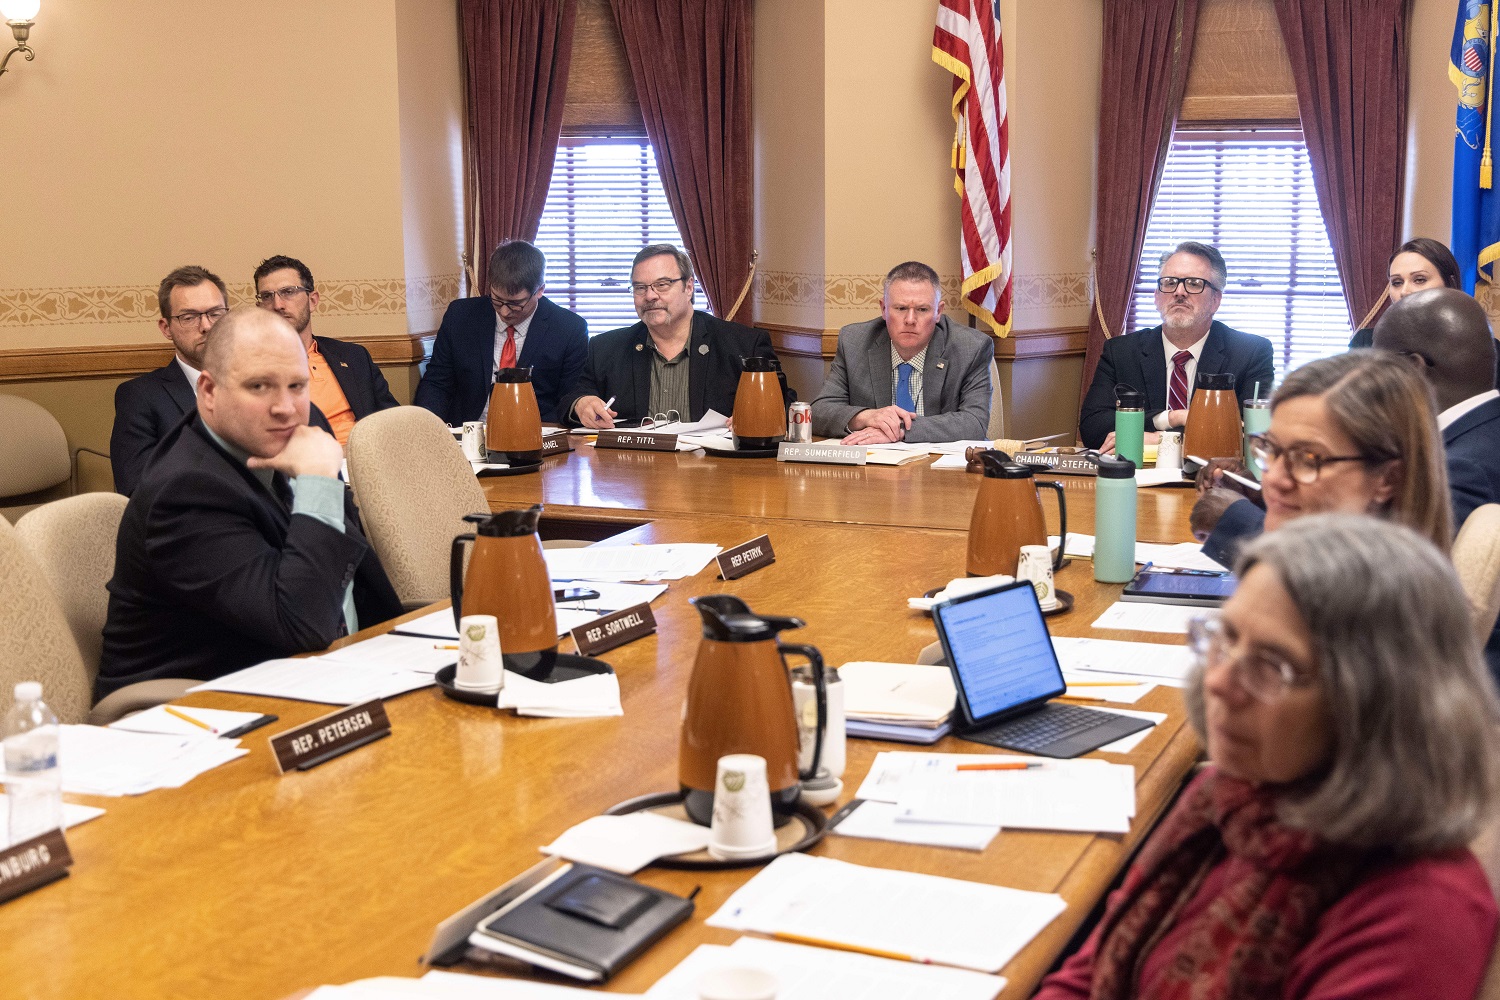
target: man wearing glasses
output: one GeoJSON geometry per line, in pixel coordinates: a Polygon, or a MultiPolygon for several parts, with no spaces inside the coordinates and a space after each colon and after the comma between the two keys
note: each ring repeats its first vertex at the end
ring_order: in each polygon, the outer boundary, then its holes
{"type": "Polygon", "coordinates": [[[311,401],[324,415],[340,445],[346,445],[349,433],[356,421],[374,412],[399,405],[367,349],[360,345],[324,337],[315,337],[311,330],[312,314],[320,301],[310,270],[302,261],[283,255],[266,258],[256,269],[253,278],[257,305],[281,316],[290,323],[307,349],[311,378],[311,401]]]}
{"type": "MultiPolygon", "coordinates": [[[[647,416],[676,413],[682,420],[699,421],[710,409],[730,417],[745,357],[776,358],[767,333],[694,310],[694,278],[691,260],[684,251],[667,243],[644,246],[634,257],[630,287],[640,323],[601,334],[590,343],[584,373],[562,401],[562,411],[572,423],[599,429],[638,424],[647,416]]],[[[783,387],[785,402],[795,401],[795,393],[783,387]]]]}
{"type": "Polygon", "coordinates": [[[215,274],[200,266],[183,266],[172,271],[161,282],[158,290],[159,330],[174,347],[174,357],[165,366],[120,384],[115,395],[115,417],[110,440],[110,455],[116,492],[128,496],[134,491],[150,455],[168,431],[196,408],[195,388],[203,365],[203,355],[208,331],[227,311],[227,295],[224,282],[215,274]]]}
{"type": "Polygon", "coordinates": [[[1222,255],[1213,247],[1192,241],[1182,243],[1163,259],[1154,300],[1163,324],[1106,341],[1093,379],[1080,410],[1080,437],[1085,446],[1112,453],[1117,386],[1129,386],[1146,394],[1147,443],[1157,442],[1161,431],[1183,428],[1198,371],[1234,374],[1237,395],[1242,401],[1252,395],[1258,382],[1263,395],[1269,395],[1275,376],[1272,344],[1265,338],[1240,332],[1212,319],[1220,305],[1228,274],[1222,255]]]}
{"type": "Polygon", "coordinates": [[[486,417],[495,371],[501,368],[530,367],[540,415],[544,422],[559,422],[558,400],[581,373],[588,349],[587,321],[543,296],[546,260],[542,252],[529,242],[510,239],[496,248],[489,261],[489,295],[456,300],[448,307],[436,337],[432,356],[415,393],[414,404],[429,409],[452,426],[486,417]]]}

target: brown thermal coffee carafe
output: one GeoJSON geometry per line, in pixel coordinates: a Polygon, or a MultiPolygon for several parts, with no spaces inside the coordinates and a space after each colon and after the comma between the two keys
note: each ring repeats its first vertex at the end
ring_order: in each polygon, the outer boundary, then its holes
{"type": "Polygon", "coordinates": [[[1235,389],[1235,376],[1231,373],[1216,373],[1198,372],[1195,381],[1195,390],[1189,407],[1183,445],[1184,454],[1206,459],[1239,457],[1242,450],[1242,421],[1235,389]]]}
{"type": "Polygon", "coordinates": [[[741,359],[743,370],[738,383],[733,410],[733,432],[736,450],[762,450],[777,447],[785,437],[787,425],[787,406],[783,392],[784,375],[776,358],[746,357],[741,359]]]}
{"type": "Polygon", "coordinates": [[[531,368],[500,368],[496,373],[489,406],[485,442],[492,461],[516,465],[539,464],[542,459],[542,429],[539,409],[531,379],[531,368]]]}
{"type": "MultiPolygon", "coordinates": [[[[1047,532],[1038,492],[1040,486],[1056,491],[1059,509],[1060,537],[1066,538],[1066,502],[1062,485],[1052,481],[1036,481],[1033,468],[1014,461],[1005,451],[987,450],[979,456],[983,464],[983,475],[972,513],[969,532],[966,570],[969,576],[1014,575],[1017,570],[1020,547],[1026,545],[1048,545],[1047,532]]],[[[1060,543],[1054,562],[1054,571],[1061,568],[1064,547],[1060,543]]]]}
{"type": "Polygon", "coordinates": [[[800,798],[800,782],[816,774],[828,719],[823,659],[816,647],[778,642],[777,632],[805,626],[799,618],[755,615],[742,600],[731,595],[708,595],[690,600],[702,616],[703,630],[687,692],[680,741],[679,776],[688,815],[696,824],[711,825],[718,759],[741,752],[764,757],[774,819],[779,826],[789,819],[800,798]],[[798,771],[799,735],[788,669],[783,656],[787,653],[802,655],[811,663],[817,704],[817,733],[811,765],[804,773],[798,771]]]}
{"type": "Polygon", "coordinates": [[[464,519],[477,525],[475,533],[457,535],[452,544],[450,562],[450,584],[455,626],[463,615],[486,614],[497,618],[501,650],[508,667],[524,671],[537,667],[549,668],[555,659],[558,640],[553,592],[537,531],[542,505],[490,514],[470,514],[464,519]],[[465,543],[474,543],[466,574],[463,568],[465,543]]]}

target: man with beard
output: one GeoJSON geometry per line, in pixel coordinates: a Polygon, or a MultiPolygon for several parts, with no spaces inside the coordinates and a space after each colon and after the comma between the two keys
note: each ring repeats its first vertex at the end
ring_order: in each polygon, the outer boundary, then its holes
{"type": "Polygon", "coordinates": [[[1273,347],[1267,339],[1234,330],[1212,318],[1220,305],[1228,274],[1222,255],[1209,245],[1188,241],[1163,258],[1154,300],[1163,324],[1106,341],[1096,372],[1080,411],[1080,437],[1085,446],[1112,453],[1116,386],[1127,385],[1145,394],[1148,444],[1157,442],[1161,431],[1184,428],[1197,372],[1229,373],[1235,376],[1235,391],[1241,401],[1252,395],[1258,382],[1263,395],[1269,396],[1275,378],[1273,347]]]}
{"type": "Polygon", "coordinates": [[[367,349],[359,345],[326,337],[315,337],[311,330],[312,315],[320,300],[309,268],[301,260],[277,254],[264,260],[254,271],[255,297],[258,306],[276,313],[292,325],[306,347],[311,375],[311,401],[323,413],[340,445],[347,445],[349,433],[356,421],[374,412],[399,405],[367,349]]]}

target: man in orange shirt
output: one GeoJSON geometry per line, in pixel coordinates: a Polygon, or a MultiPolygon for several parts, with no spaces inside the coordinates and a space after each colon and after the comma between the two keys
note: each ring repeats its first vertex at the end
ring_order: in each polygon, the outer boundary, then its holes
{"type": "Polygon", "coordinates": [[[257,305],[280,315],[292,325],[308,352],[311,400],[325,415],[340,445],[347,445],[349,433],[356,421],[374,412],[399,405],[367,349],[359,345],[326,337],[315,337],[311,330],[312,314],[320,300],[309,268],[302,261],[283,255],[275,255],[264,260],[253,272],[257,305]]]}

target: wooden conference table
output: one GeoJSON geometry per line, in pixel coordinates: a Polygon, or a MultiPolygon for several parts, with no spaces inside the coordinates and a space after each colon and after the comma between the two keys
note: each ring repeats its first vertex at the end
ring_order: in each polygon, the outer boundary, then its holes
{"type": "MultiPolygon", "coordinates": [[[[778,562],[735,582],[719,581],[713,568],[673,584],[654,605],[659,633],[605,654],[619,674],[625,716],[590,720],[522,719],[449,700],[433,687],[389,700],[394,735],[308,772],[278,776],[266,737],[330,711],[331,706],[213,693],[188,696],[184,704],[275,712],[281,721],[244,739],[251,754],[172,789],[132,798],[78,799],[107,808],[107,814],[68,832],[75,861],[71,877],[0,907],[0,966],[6,997],[283,997],[312,986],[378,975],[417,976],[433,925],[541,859],[536,849],[570,826],[632,796],[675,789],[679,711],[699,638],[699,621],[687,598],[731,591],[762,612],[801,615],[809,624],[793,638],[819,647],[831,665],[858,659],[911,660],[933,637],[930,618],[907,609],[905,599],[963,573],[967,515],[979,477],[925,467],[832,469],[665,454],[598,454],[586,446],[533,476],[486,480],[494,507],[545,497],[551,514],[582,527],[646,521],[615,537],[618,542],[712,542],[728,546],[768,532],[778,562]]],[[[828,836],[813,851],[822,856],[1062,894],[1069,908],[1005,968],[1007,999],[1029,995],[1176,792],[1199,750],[1175,690],[1158,687],[1136,707],[1169,714],[1124,761],[1136,767],[1138,814],[1128,837],[1006,830],[982,853],[828,836]]],[[[610,990],[642,992],[702,942],[730,943],[735,935],[703,923],[755,871],[679,872],[648,868],[638,878],[683,894],[700,885],[696,914],[607,984],[610,990]]],[[[1048,620],[1056,634],[1162,641],[1168,636],[1090,630],[1120,587],[1094,584],[1087,560],[1063,568],[1057,584],[1078,598],[1074,611],[1048,620]]],[[[1143,539],[1183,541],[1187,496],[1152,489],[1140,494],[1143,539]]],[[[851,739],[842,802],[851,798],[877,751],[899,746],[851,739]]],[[[1085,479],[1067,483],[1075,530],[1092,530],[1092,489],[1085,479]]],[[[934,749],[978,751],[950,737],[934,749]]]]}

